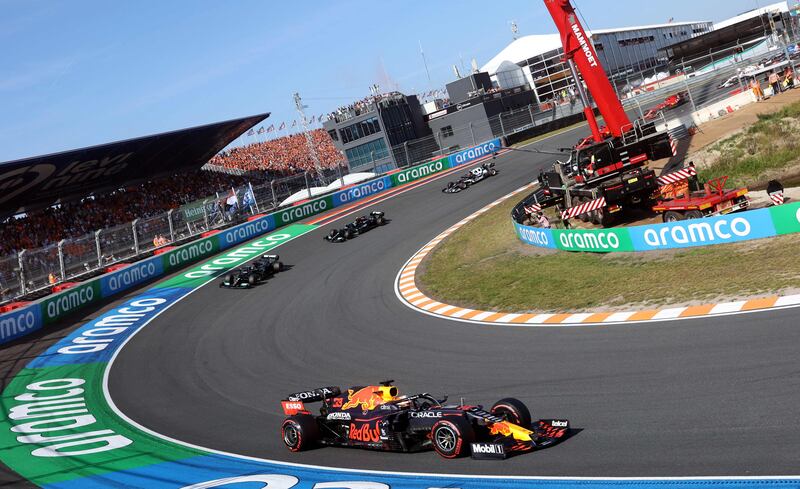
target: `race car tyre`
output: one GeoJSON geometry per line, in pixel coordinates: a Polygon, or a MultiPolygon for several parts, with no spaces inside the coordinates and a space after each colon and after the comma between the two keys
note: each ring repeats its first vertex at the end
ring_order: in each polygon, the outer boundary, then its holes
{"type": "Polygon", "coordinates": [[[492,414],[503,417],[508,421],[528,429],[531,426],[532,418],[529,410],[523,402],[515,398],[505,398],[496,402],[491,409],[492,414]]]}
{"type": "Polygon", "coordinates": [[[250,286],[254,286],[256,285],[258,281],[256,276],[252,274],[248,276],[248,283],[250,286]]]}
{"type": "Polygon", "coordinates": [[[474,429],[469,422],[462,418],[451,418],[453,419],[440,420],[435,423],[431,431],[431,438],[434,449],[441,456],[445,458],[456,458],[464,456],[468,454],[470,449],[470,445],[475,439],[474,429]]]}
{"type": "Polygon", "coordinates": [[[272,263],[272,269],[274,273],[276,273],[282,271],[284,266],[282,262],[278,261],[272,263]]]}
{"type": "Polygon", "coordinates": [[[295,415],[284,420],[281,429],[282,438],[287,447],[291,451],[296,452],[306,450],[316,445],[320,437],[319,429],[316,421],[313,416],[307,415],[295,415]]]}
{"type": "Polygon", "coordinates": [[[703,218],[703,214],[701,211],[697,210],[694,210],[686,212],[686,219],[699,219],[703,218]]]}
{"type": "Polygon", "coordinates": [[[496,169],[491,169],[489,172],[490,176],[494,176],[498,173],[496,169]]]}
{"type": "Polygon", "coordinates": [[[468,186],[468,184],[461,182],[458,185],[459,188],[463,190],[467,188],[468,186]]]}
{"type": "Polygon", "coordinates": [[[350,229],[346,229],[343,234],[345,240],[351,239],[353,236],[353,234],[351,230],[350,229]]]}
{"type": "Polygon", "coordinates": [[[223,279],[223,284],[227,284],[227,285],[231,286],[233,285],[233,281],[234,279],[233,274],[226,274],[223,279]]]}
{"type": "Polygon", "coordinates": [[[664,213],[662,218],[665,223],[682,221],[686,219],[686,216],[679,212],[673,211],[668,211],[664,213]]]}
{"type": "Polygon", "coordinates": [[[383,216],[380,216],[376,217],[376,224],[380,226],[381,226],[387,223],[384,217],[383,216]]]}

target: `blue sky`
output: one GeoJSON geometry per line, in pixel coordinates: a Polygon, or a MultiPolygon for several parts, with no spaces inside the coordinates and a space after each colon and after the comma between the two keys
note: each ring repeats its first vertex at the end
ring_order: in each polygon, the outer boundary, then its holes
{"type": "MultiPolygon", "coordinates": [[[[440,88],[453,78],[451,64],[468,64],[473,56],[482,65],[511,41],[510,20],[516,20],[521,35],[556,32],[541,0],[505,0],[495,3],[473,0],[388,2],[352,0],[279,2],[275,0],[117,1],[0,0],[0,162],[265,112],[273,112],[267,124],[297,119],[292,100],[292,92],[299,91],[309,107],[309,115],[329,112],[337,106],[367,95],[371,83],[411,93],[440,88]],[[423,44],[433,82],[429,87],[419,52],[418,40],[423,44]]],[[[767,3],[763,0],[673,0],[669,2],[632,0],[575,0],[591,29],[686,20],[720,20],[767,3]]]]}

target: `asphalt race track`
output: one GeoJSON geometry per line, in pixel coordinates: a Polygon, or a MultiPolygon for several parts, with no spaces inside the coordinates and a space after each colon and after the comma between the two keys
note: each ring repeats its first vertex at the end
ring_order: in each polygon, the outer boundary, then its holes
{"type": "MultiPolygon", "coordinates": [[[[175,305],[131,339],[113,364],[108,383],[114,403],[132,420],[169,437],[213,449],[274,460],[352,468],[443,473],[566,476],[683,476],[784,475],[798,471],[800,428],[796,420],[800,394],[796,351],[800,336],[795,309],[698,321],[615,326],[552,328],[489,327],[437,319],[414,312],[397,301],[393,288],[396,272],[414,252],[443,229],[533,178],[550,156],[512,152],[497,159],[500,174],[456,195],[440,192],[449,176],[364,209],[383,209],[392,223],[343,244],[330,244],[321,239],[330,227],[353,219],[353,215],[287,243],[277,251],[292,268],[253,290],[220,290],[215,280],[175,305]],[[403,393],[427,392],[489,405],[501,397],[517,396],[531,407],[534,417],[566,417],[578,432],[559,446],[499,462],[442,459],[432,452],[408,455],[328,447],[298,454],[289,453],[280,440],[279,427],[283,417],[279,401],[290,392],[327,385],[362,385],[393,378],[403,393]]],[[[550,148],[571,144],[584,129],[577,129],[539,144],[550,148]]]]}

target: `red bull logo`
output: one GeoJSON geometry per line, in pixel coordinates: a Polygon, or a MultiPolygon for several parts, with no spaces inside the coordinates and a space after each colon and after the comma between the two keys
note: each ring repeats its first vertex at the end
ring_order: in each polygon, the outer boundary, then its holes
{"type": "Polygon", "coordinates": [[[376,392],[377,388],[373,386],[368,386],[354,392],[352,389],[348,389],[348,402],[343,405],[341,409],[344,410],[356,408],[360,406],[362,410],[367,411],[373,410],[378,406],[385,402],[383,398],[379,392],[376,392]]]}
{"type": "Polygon", "coordinates": [[[365,423],[361,424],[351,423],[349,431],[349,438],[353,440],[368,442],[380,442],[380,432],[377,421],[371,425],[370,423],[365,423]]]}
{"type": "Polygon", "coordinates": [[[499,422],[491,424],[493,425],[490,428],[490,435],[497,435],[510,436],[512,433],[511,427],[505,422],[499,422]]]}

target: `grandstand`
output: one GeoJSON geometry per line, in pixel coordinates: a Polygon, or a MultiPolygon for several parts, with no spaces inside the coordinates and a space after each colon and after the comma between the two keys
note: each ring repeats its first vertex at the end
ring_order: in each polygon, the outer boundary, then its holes
{"type": "Polygon", "coordinates": [[[0,164],[0,244],[0,303],[47,294],[52,286],[104,272],[107,267],[116,263],[134,260],[161,247],[180,243],[211,229],[235,223],[256,212],[277,206],[280,201],[300,189],[322,184],[342,175],[345,170],[339,167],[342,157],[334,148],[327,133],[318,129],[311,134],[326,175],[308,174],[314,168],[304,136],[299,134],[220,151],[248,129],[265,119],[269,113],[140,138],[0,164]]]}

